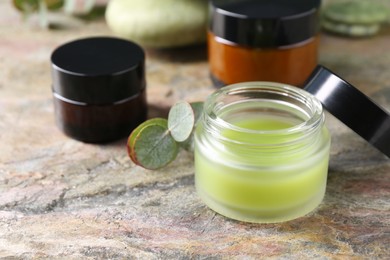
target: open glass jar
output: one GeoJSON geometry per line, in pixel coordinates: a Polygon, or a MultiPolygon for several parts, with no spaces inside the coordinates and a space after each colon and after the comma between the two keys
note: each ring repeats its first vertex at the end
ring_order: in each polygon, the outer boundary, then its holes
{"type": "Polygon", "coordinates": [[[261,223],[287,221],[304,215],[315,209],[321,202],[325,193],[329,158],[330,136],[324,124],[324,115],[321,103],[313,96],[301,89],[284,84],[267,82],[250,82],[231,85],[218,90],[207,99],[202,117],[195,134],[195,178],[197,193],[210,208],[223,215],[236,220],[261,223]]]}

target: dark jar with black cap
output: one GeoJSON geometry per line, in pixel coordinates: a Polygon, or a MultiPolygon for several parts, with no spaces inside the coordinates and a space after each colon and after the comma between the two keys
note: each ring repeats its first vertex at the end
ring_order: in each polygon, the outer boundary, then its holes
{"type": "Polygon", "coordinates": [[[284,83],[296,86],[302,87],[305,81],[317,64],[319,39],[318,35],[319,29],[319,8],[322,0],[214,0],[210,0],[210,16],[208,36],[208,50],[211,75],[215,85],[220,86],[249,81],[270,81],[284,83]]]}
{"type": "Polygon", "coordinates": [[[146,119],[147,113],[146,90],[146,83],[144,69],[145,54],[141,47],[132,42],[118,38],[104,37],[92,37],[73,41],[58,47],[52,54],[51,58],[52,66],[52,85],[56,122],[58,126],[66,135],[81,141],[91,143],[100,143],[112,141],[129,135],[132,130],[146,119]]]}

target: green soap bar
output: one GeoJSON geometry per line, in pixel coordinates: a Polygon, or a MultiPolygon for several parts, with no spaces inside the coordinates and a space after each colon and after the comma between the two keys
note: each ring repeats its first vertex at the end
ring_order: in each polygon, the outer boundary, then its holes
{"type": "Polygon", "coordinates": [[[321,23],[323,28],[328,31],[333,33],[354,37],[366,37],[374,35],[379,32],[380,28],[380,24],[379,23],[373,24],[350,24],[338,22],[334,22],[327,19],[323,19],[321,23]]]}
{"type": "Polygon", "coordinates": [[[194,44],[203,43],[206,39],[208,0],[111,0],[108,4],[106,11],[106,21],[109,27],[116,35],[133,41],[143,46],[150,47],[161,48],[176,47],[194,44]]]}
{"type": "Polygon", "coordinates": [[[381,23],[387,20],[389,15],[389,10],[384,6],[380,4],[371,1],[359,0],[353,0],[355,1],[350,1],[335,3],[330,4],[324,8],[323,14],[326,19],[336,22],[339,22],[347,24],[366,24],[381,23]]]}

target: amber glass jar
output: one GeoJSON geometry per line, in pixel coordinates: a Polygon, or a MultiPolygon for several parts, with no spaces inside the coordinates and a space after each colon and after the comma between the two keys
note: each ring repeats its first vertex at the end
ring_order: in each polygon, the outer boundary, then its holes
{"type": "Polygon", "coordinates": [[[317,64],[319,37],[318,38],[320,0],[233,0],[229,1],[223,0],[210,0],[210,19],[208,35],[208,51],[211,75],[215,85],[219,86],[248,81],[270,81],[284,83],[302,87],[305,81],[317,64]]]}
{"type": "Polygon", "coordinates": [[[145,54],[141,47],[132,42],[118,38],[104,37],[92,37],[73,41],[60,46],[51,55],[52,69],[52,85],[56,123],[65,134],[73,138],[84,142],[95,143],[109,142],[129,135],[132,130],[146,119],[147,114],[146,91],[146,83],[144,69],[145,54]]]}

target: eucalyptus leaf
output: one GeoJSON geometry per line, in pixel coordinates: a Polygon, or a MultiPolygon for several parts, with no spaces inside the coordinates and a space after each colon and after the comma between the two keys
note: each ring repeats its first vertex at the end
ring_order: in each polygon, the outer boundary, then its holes
{"type": "Polygon", "coordinates": [[[39,4],[38,0],[13,0],[13,3],[16,8],[21,11],[30,13],[38,10],[38,6],[39,4]]]}
{"type": "Polygon", "coordinates": [[[31,12],[38,11],[39,7],[39,4],[42,3],[50,10],[55,10],[61,8],[64,4],[64,0],[13,0],[13,3],[16,8],[21,11],[26,12],[31,12]]]}
{"type": "Polygon", "coordinates": [[[132,131],[127,142],[127,148],[129,156],[134,163],[148,169],[157,169],[165,166],[175,159],[178,153],[179,146],[189,151],[193,151],[193,133],[197,122],[200,118],[203,108],[203,102],[197,102],[191,103],[180,101],[171,108],[168,116],[168,120],[163,118],[155,118],[145,121],[132,131]]]}
{"type": "Polygon", "coordinates": [[[195,121],[194,124],[196,125],[202,114],[203,110],[204,102],[194,102],[190,103],[190,104],[193,110],[194,114],[195,121]]]}
{"type": "Polygon", "coordinates": [[[190,152],[194,152],[194,136],[195,128],[202,114],[203,110],[204,102],[192,102],[190,104],[194,112],[195,121],[193,129],[191,135],[185,141],[180,143],[180,146],[184,149],[190,152]]]}
{"type": "Polygon", "coordinates": [[[139,132],[145,127],[149,125],[159,125],[163,127],[167,128],[167,120],[163,118],[152,118],[154,119],[150,119],[144,122],[134,129],[130,135],[127,142],[127,147],[130,158],[131,157],[132,157],[131,151],[132,153],[132,147],[134,147],[134,143],[139,132]]]}
{"type": "Polygon", "coordinates": [[[147,169],[157,169],[165,166],[175,159],[178,153],[178,146],[176,142],[169,133],[168,128],[155,124],[151,124],[145,126],[140,130],[136,136],[133,141],[132,151],[134,162],[139,165],[147,169]]]}
{"type": "Polygon", "coordinates": [[[191,106],[188,102],[183,101],[179,101],[170,109],[168,117],[168,128],[171,133],[172,137],[178,142],[182,142],[186,140],[191,134],[195,123],[195,117],[194,112],[191,106]]]}
{"type": "Polygon", "coordinates": [[[130,135],[127,142],[127,151],[132,161],[136,164],[148,169],[157,169],[166,165],[176,158],[178,151],[178,147],[176,142],[169,133],[168,126],[168,121],[164,118],[154,118],[144,122],[134,129],[130,135]]]}

